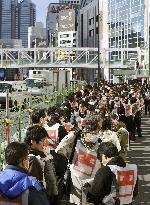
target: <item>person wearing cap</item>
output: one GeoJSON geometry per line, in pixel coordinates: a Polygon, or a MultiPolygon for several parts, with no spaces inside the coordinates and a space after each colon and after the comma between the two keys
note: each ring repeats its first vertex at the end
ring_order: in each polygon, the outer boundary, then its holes
{"type": "Polygon", "coordinates": [[[128,150],[129,140],[129,134],[125,127],[125,124],[119,121],[119,116],[116,114],[111,114],[110,118],[111,116],[112,131],[115,131],[119,140],[121,148],[120,153],[119,151],[119,155],[124,159],[125,162],[126,160],[128,150]]]}
{"type": "Polygon", "coordinates": [[[82,189],[83,181],[94,177],[96,172],[100,167],[100,163],[97,159],[98,138],[99,136],[99,119],[98,119],[94,116],[93,116],[88,119],[82,133],[83,134],[77,136],[75,132],[70,132],[59,144],[55,151],[58,153],[63,155],[67,157],[70,162],[71,179],[72,182],[70,190],[70,203],[78,205],[81,204],[82,200],[82,189]],[[72,160],[70,161],[70,156],[72,156],[72,160]],[[74,150],[73,152],[71,151],[74,150]]]}

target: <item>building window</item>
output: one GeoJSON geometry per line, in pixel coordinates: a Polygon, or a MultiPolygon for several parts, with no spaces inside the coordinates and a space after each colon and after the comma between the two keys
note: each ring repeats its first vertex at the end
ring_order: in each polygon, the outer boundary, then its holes
{"type": "Polygon", "coordinates": [[[97,26],[96,28],[96,34],[100,33],[99,32],[99,30],[97,26]]]}
{"type": "Polygon", "coordinates": [[[89,31],[89,36],[92,37],[94,36],[94,29],[93,29],[89,31]]]}
{"type": "Polygon", "coordinates": [[[95,24],[94,23],[94,17],[90,19],[89,20],[89,25],[95,24]]]}
{"type": "Polygon", "coordinates": [[[96,17],[96,22],[98,22],[98,14],[96,17]]]}
{"type": "Polygon", "coordinates": [[[69,34],[64,34],[59,36],[61,37],[59,38],[64,38],[69,37],[69,34]]]}

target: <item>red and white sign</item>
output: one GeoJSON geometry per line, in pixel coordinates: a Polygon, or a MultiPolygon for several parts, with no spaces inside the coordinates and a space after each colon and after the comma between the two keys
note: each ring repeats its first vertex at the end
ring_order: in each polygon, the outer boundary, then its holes
{"type": "Polygon", "coordinates": [[[88,178],[93,177],[93,175],[95,172],[97,168],[97,156],[96,151],[91,151],[86,148],[82,145],[80,141],[78,141],[75,156],[73,162],[73,173],[81,177],[88,178]]]}
{"type": "Polygon", "coordinates": [[[143,107],[144,105],[144,99],[142,97],[140,100],[140,106],[143,107]]]}
{"type": "Polygon", "coordinates": [[[72,128],[73,127],[71,123],[65,123],[64,125],[65,129],[69,132],[72,128]]]}
{"type": "Polygon", "coordinates": [[[116,176],[117,184],[119,188],[119,191],[118,196],[120,200],[120,204],[130,204],[132,201],[134,188],[137,180],[137,166],[132,164],[133,165],[126,164],[126,167],[120,167],[113,165],[109,165],[109,166],[111,170],[116,176]]]}
{"type": "Polygon", "coordinates": [[[115,103],[114,108],[116,109],[120,108],[120,101],[119,101],[115,103]]]}
{"type": "Polygon", "coordinates": [[[132,105],[130,104],[124,104],[125,110],[125,115],[128,116],[132,115],[132,105]]]}
{"type": "Polygon", "coordinates": [[[58,137],[58,129],[60,125],[58,123],[52,126],[53,127],[45,126],[45,128],[48,134],[47,142],[44,144],[47,144],[47,146],[52,146],[50,147],[56,148],[59,142],[58,137]]]}
{"type": "Polygon", "coordinates": [[[133,170],[130,170],[126,171],[117,171],[117,181],[119,188],[119,198],[122,197],[132,196],[134,189],[134,172],[133,170]],[[128,187],[127,191],[126,189],[125,191],[125,187],[128,187]]]}
{"type": "Polygon", "coordinates": [[[48,140],[51,140],[53,144],[55,142],[56,143],[57,138],[56,134],[56,130],[47,130],[48,136],[48,140]]]}
{"type": "Polygon", "coordinates": [[[79,118],[78,120],[77,118],[77,123],[79,128],[81,128],[86,125],[87,120],[84,118],[79,118]]]}

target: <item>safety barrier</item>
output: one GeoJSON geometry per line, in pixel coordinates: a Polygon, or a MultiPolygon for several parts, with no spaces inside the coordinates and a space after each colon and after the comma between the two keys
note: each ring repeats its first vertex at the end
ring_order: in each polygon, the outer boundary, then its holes
{"type": "MultiPolygon", "coordinates": [[[[8,143],[14,141],[23,141],[25,135],[25,131],[27,127],[31,125],[31,116],[33,109],[38,108],[47,108],[56,104],[61,104],[64,100],[65,96],[74,91],[75,91],[78,86],[81,86],[81,84],[72,84],[70,85],[64,86],[60,91],[56,91],[52,93],[44,93],[40,96],[32,96],[31,93],[26,93],[26,97],[24,101],[16,106],[9,108],[6,102],[6,110],[1,110],[0,121],[0,168],[2,168],[2,164],[4,159],[4,150],[8,143]]],[[[6,99],[6,101],[9,100],[10,99],[6,99]]]]}

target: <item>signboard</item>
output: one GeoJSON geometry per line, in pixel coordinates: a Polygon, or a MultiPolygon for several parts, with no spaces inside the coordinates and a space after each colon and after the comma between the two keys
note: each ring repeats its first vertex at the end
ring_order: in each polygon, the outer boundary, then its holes
{"type": "Polygon", "coordinates": [[[71,31],[75,31],[75,10],[73,9],[68,9],[67,11],[66,9],[64,13],[64,11],[60,11],[58,15],[58,31],[60,32],[71,31]]]}

